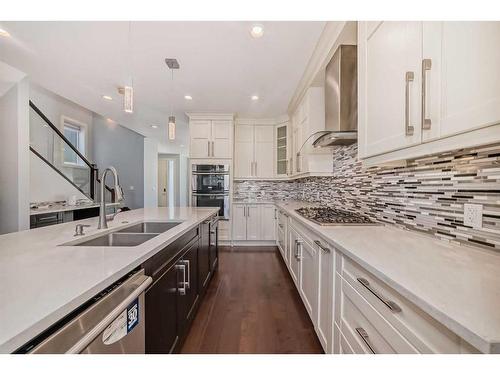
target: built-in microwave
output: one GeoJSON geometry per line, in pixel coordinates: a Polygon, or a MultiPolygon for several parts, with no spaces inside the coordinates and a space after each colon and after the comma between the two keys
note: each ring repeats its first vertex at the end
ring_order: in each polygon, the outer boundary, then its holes
{"type": "Polygon", "coordinates": [[[218,216],[222,219],[229,220],[229,204],[230,176],[229,165],[221,164],[222,165],[192,164],[192,171],[191,181],[192,193],[192,205],[200,207],[219,207],[219,212],[218,216]]]}

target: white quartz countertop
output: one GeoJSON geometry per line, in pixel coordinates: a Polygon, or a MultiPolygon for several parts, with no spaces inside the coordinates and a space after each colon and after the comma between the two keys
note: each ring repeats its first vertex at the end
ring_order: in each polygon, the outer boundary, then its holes
{"type": "MultiPolygon", "coordinates": [[[[78,210],[91,208],[100,207],[100,203],[91,202],[78,205],[51,204],[49,207],[43,208],[34,208],[30,209],[30,216],[33,215],[52,213],[78,210]]],[[[106,203],[106,207],[115,207],[120,205],[122,203],[106,203]]]]}
{"type": "Polygon", "coordinates": [[[393,225],[369,226],[320,226],[300,216],[294,209],[309,205],[302,201],[276,202],[277,206],[347,256],[357,262],[459,336],[485,353],[500,353],[500,254],[472,247],[451,244],[424,234],[397,228],[393,225]]]}
{"type": "Polygon", "coordinates": [[[138,246],[130,247],[60,246],[74,240],[75,222],[67,223],[9,234],[0,236],[0,324],[0,353],[12,352],[81,305],[96,294],[122,277],[169,244],[217,212],[217,208],[178,207],[174,208],[150,208],[134,210],[118,214],[114,221],[108,222],[109,229],[96,230],[98,218],[85,219],[77,222],[91,225],[79,239],[90,238],[142,221],[182,221],[182,223],[138,246]]]}

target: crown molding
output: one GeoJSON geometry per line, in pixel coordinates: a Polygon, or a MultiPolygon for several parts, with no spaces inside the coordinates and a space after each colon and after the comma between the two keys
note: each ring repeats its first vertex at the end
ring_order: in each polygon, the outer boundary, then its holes
{"type": "Polygon", "coordinates": [[[234,113],[220,113],[200,112],[185,112],[186,116],[191,120],[234,120],[234,113]]]}

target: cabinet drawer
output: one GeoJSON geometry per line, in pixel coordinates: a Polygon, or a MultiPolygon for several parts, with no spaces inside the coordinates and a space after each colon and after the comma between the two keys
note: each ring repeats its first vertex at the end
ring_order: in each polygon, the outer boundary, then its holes
{"type": "Polygon", "coordinates": [[[342,264],[342,275],[344,279],[348,281],[357,292],[362,296],[396,329],[421,353],[459,353],[461,350],[460,345],[461,339],[456,335],[408,300],[350,259],[344,256],[342,264]]]}
{"type": "Polygon", "coordinates": [[[365,299],[346,281],[342,279],[341,316],[341,330],[353,349],[357,353],[417,353],[417,350],[408,343],[365,299]]]}

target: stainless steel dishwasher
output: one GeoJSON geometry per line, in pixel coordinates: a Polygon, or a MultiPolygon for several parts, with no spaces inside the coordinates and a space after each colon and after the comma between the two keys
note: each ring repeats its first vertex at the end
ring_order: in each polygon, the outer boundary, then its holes
{"type": "Polygon", "coordinates": [[[117,282],[96,296],[88,302],[58,327],[52,329],[52,332],[25,346],[23,353],[50,353],[115,354],[119,353],[128,354],[140,354],[145,352],[145,323],[144,292],[152,281],[151,277],[145,276],[143,270],[138,270],[117,282]]]}

